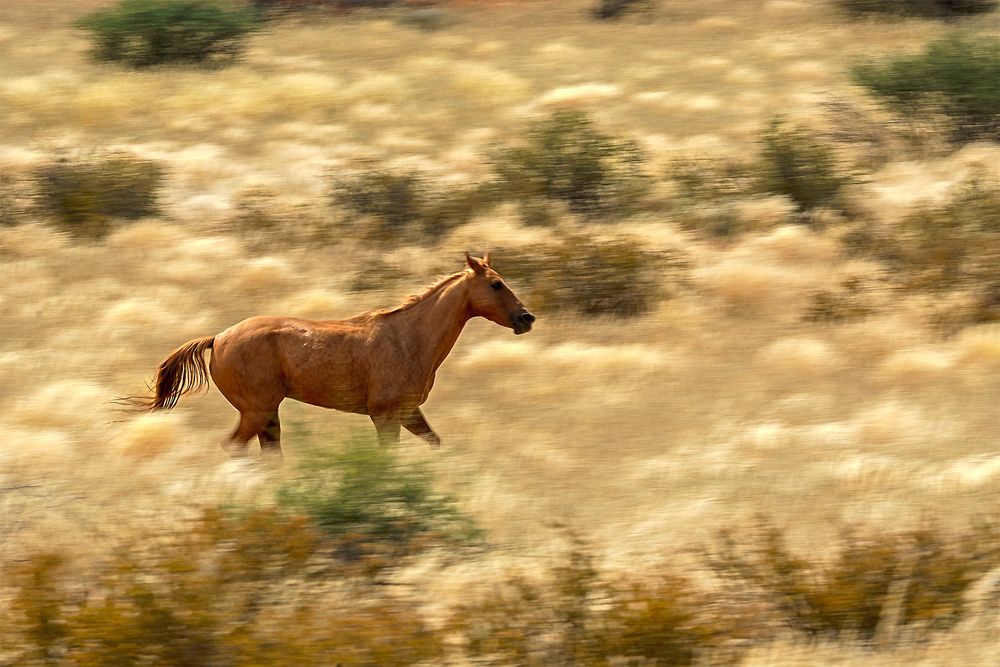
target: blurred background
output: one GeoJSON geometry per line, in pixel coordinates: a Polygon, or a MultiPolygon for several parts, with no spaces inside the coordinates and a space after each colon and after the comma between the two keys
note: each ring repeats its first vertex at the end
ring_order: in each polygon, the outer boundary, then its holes
{"type": "Polygon", "coordinates": [[[45,0],[0,6],[0,658],[0,665],[987,665],[1000,653],[1000,436],[1000,6],[989,0],[45,0]],[[424,412],[445,444],[436,451],[407,434],[396,449],[379,449],[368,419],[286,401],[282,406],[285,464],[230,459],[220,447],[238,416],[214,387],[167,412],[130,414],[113,399],[143,393],[159,362],[180,344],[260,314],[335,319],[395,304],[485,252],[539,322],[525,337],[474,319],[444,364],[424,412]]]}

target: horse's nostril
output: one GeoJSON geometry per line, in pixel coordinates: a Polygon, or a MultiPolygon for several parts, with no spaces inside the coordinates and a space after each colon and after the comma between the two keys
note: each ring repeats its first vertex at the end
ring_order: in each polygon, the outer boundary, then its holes
{"type": "Polygon", "coordinates": [[[526,312],[521,315],[521,319],[526,323],[531,324],[536,320],[535,316],[528,312],[526,312]]]}

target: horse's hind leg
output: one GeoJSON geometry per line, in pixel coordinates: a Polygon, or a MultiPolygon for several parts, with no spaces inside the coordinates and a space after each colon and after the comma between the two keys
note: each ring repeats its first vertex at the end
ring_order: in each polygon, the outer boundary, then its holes
{"type": "Polygon", "coordinates": [[[409,415],[402,420],[402,426],[414,435],[419,437],[428,443],[431,447],[435,448],[439,447],[441,443],[440,439],[427,422],[419,407],[413,410],[409,415]]]}
{"type": "Polygon", "coordinates": [[[387,447],[398,444],[401,424],[398,415],[391,413],[379,414],[371,415],[371,419],[376,428],[379,444],[383,447],[387,447]]]}
{"type": "Polygon", "coordinates": [[[272,415],[277,413],[265,412],[245,412],[241,411],[238,425],[228,440],[222,444],[223,449],[235,458],[247,456],[248,444],[251,438],[260,433],[266,428],[272,415]]]}
{"type": "Polygon", "coordinates": [[[262,455],[275,455],[280,459],[282,455],[280,443],[280,423],[277,411],[270,416],[264,429],[258,432],[257,436],[260,444],[262,455]]]}

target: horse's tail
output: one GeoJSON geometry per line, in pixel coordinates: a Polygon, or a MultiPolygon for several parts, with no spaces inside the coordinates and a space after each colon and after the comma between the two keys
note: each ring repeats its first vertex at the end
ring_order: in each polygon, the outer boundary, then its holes
{"type": "Polygon", "coordinates": [[[209,383],[209,372],[204,356],[205,351],[213,348],[214,336],[191,340],[177,348],[158,366],[151,389],[154,393],[153,397],[135,398],[130,401],[137,408],[148,411],[169,409],[174,407],[182,395],[207,387],[209,383]]]}

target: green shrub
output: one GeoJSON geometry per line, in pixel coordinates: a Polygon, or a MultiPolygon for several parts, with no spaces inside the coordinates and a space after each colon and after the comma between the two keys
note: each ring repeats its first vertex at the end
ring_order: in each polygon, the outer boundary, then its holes
{"type": "Polygon", "coordinates": [[[856,17],[874,15],[929,17],[943,18],[989,12],[996,8],[997,4],[996,0],[836,0],[839,7],[850,15],[856,17]]]}
{"type": "Polygon", "coordinates": [[[159,163],[122,153],[109,153],[71,159],[59,159],[38,169],[34,175],[39,207],[69,229],[79,234],[99,237],[106,233],[113,219],[137,219],[158,213],[157,199],[164,182],[164,169],[159,163]]]}
{"type": "Polygon", "coordinates": [[[215,62],[230,59],[241,51],[245,37],[254,29],[257,18],[256,14],[250,7],[220,0],[121,0],[116,5],[95,11],[79,21],[77,25],[92,34],[95,58],[103,61],[122,62],[137,68],[166,64],[215,62]]]}
{"type": "Polygon", "coordinates": [[[891,107],[908,116],[929,119],[944,117],[951,123],[950,134],[955,141],[996,140],[1000,134],[1000,39],[993,37],[972,37],[955,34],[930,43],[922,54],[894,59],[882,64],[866,64],[855,67],[852,72],[855,82],[866,88],[891,107]]]}
{"type": "Polygon", "coordinates": [[[761,191],[788,196],[802,212],[821,206],[834,206],[838,195],[849,180],[839,172],[835,155],[829,147],[814,140],[802,129],[787,129],[780,120],[775,120],[763,135],[759,164],[758,186],[761,191]]]}
{"type": "Polygon", "coordinates": [[[370,163],[353,175],[341,176],[334,179],[331,197],[333,204],[345,212],[352,222],[370,222],[364,233],[379,240],[420,241],[435,240],[454,227],[464,224],[490,204],[486,193],[477,186],[454,186],[446,190],[432,185],[428,177],[417,171],[403,171],[390,169],[377,163],[370,163]]]}
{"type": "Polygon", "coordinates": [[[365,439],[354,439],[338,450],[317,449],[308,452],[298,467],[295,476],[284,484],[278,494],[279,506],[309,515],[325,533],[337,539],[339,555],[347,561],[366,560],[377,570],[380,558],[393,565],[399,558],[437,546],[472,544],[478,539],[479,533],[472,521],[458,510],[453,499],[434,491],[430,473],[419,465],[402,463],[392,451],[377,446],[365,439]]]}
{"type": "Polygon", "coordinates": [[[635,142],[612,138],[598,131],[589,117],[578,111],[561,110],[529,129],[526,143],[495,151],[491,158],[497,181],[494,185],[498,197],[518,201],[540,197],[564,202],[571,212],[587,216],[623,216],[633,211],[649,190],[650,180],[643,170],[644,157],[635,142]]]}
{"type": "Polygon", "coordinates": [[[668,295],[667,286],[671,280],[678,280],[684,268],[683,262],[674,254],[649,251],[631,239],[595,240],[581,234],[568,236],[560,242],[515,250],[499,250],[495,252],[497,270],[514,284],[527,286],[522,297],[538,310],[564,310],[587,316],[602,315],[621,317],[637,316],[647,312],[668,295]]]}

